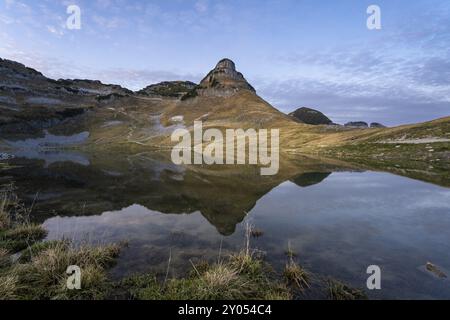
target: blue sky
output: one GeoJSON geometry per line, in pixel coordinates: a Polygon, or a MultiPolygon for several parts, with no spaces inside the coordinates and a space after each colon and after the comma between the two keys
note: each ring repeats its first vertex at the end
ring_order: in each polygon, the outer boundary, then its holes
{"type": "Polygon", "coordinates": [[[308,106],[320,110],[339,123],[359,120],[380,122],[391,125],[422,121],[450,115],[450,1],[442,0],[390,1],[372,0],[173,0],[158,1],[92,0],[55,1],[49,0],[0,0],[0,57],[15,60],[37,69],[52,78],[89,78],[122,85],[131,89],[139,89],[149,84],[165,80],[189,80],[197,82],[223,57],[234,59],[238,69],[256,89],[259,95],[284,112],[289,112],[300,106],[308,106]],[[66,7],[71,4],[77,4],[81,10],[81,30],[66,29],[66,7]],[[382,30],[367,30],[367,8],[371,3],[381,7],[382,30]]]}

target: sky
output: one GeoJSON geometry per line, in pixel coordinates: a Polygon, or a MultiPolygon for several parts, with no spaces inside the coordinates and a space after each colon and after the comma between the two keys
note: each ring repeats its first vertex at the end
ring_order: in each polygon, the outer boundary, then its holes
{"type": "Polygon", "coordinates": [[[286,113],[304,106],[320,110],[337,123],[352,121],[378,122],[389,125],[419,122],[450,115],[450,1],[445,0],[251,0],[42,0],[0,0],[0,57],[17,61],[40,71],[50,78],[72,78],[95,79],[136,90],[160,81],[181,80],[199,81],[224,57],[231,58],[260,96],[277,108],[286,113]],[[381,29],[371,30],[367,27],[367,9],[371,4],[380,7],[381,29]],[[77,5],[80,9],[81,29],[68,29],[68,5],[77,5]]]}

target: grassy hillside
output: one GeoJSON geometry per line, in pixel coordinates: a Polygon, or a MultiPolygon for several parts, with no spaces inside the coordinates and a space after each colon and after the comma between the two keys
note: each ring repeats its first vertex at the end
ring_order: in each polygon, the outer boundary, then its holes
{"type": "Polygon", "coordinates": [[[393,128],[356,130],[334,134],[324,135],[317,140],[290,150],[292,152],[303,152],[317,154],[328,157],[336,158],[355,163],[371,169],[383,170],[435,183],[450,187],[450,116],[425,123],[401,126],[393,128]]]}
{"type": "Polygon", "coordinates": [[[177,95],[189,90],[196,84],[184,82],[162,83],[145,88],[147,95],[133,92],[121,87],[88,80],[54,80],[46,78],[40,73],[12,61],[0,60],[3,71],[0,75],[2,101],[0,105],[0,148],[7,151],[6,140],[20,140],[45,136],[46,131],[51,134],[68,136],[88,132],[88,138],[74,147],[87,149],[94,152],[105,149],[129,153],[154,149],[168,149],[175,144],[169,138],[176,128],[186,128],[192,131],[194,121],[201,120],[205,129],[217,128],[223,131],[228,128],[280,129],[280,149],[282,153],[307,154],[341,159],[372,168],[396,172],[449,186],[450,140],[450,117],[419,124],[408,125],[391,128],[353,129],[336,126],[303,124],[279,111],[256,94],[235,67],[233,62],[228,60],[221,61],[209,74],[218,74],[202,84],[205,88],[197,90],[196,94],[181,98],[177,95]],[[226,68],[229,72],[218,72],[226,68]]]}

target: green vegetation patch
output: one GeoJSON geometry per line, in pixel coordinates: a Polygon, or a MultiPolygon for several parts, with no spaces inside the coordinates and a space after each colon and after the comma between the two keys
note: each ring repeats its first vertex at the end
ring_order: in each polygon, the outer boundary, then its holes
{"type": "Polygon", "coordinates": [[[362,290],[358,289],[352,288],[341,282],[333,279],[328,279],[328,289],[329,299],[334,300],[366,300],[367,298],[366,294],[362,290]]]}
{"type": "Polygon", "coordinates": [[[288,282],[296,287],[301,290],[305,289],[310,287],[310,274],[303,268],[292,259],[286,264],[283,274],[284,277],[288,282]]]}
{"type": "Polygon", "coordinates": [[[334,157],[373,169],[394,173],[412,178],[431,182],[440,185],[450,187],[450,143],[440,142],[441,143],[401,144],[373,143],[357,143],[329,149],[322,153],[327,157],[334,157]]]}
{"type": "Polygon", "coordinates": [[[213,300],[268,299],[272,300],[277,299],[287,300],[292,298],[288,288],[271,277],[271,273],[263,261],[250,254],[242,252],[233,255],[226,260],[209,266],[203,264],[199,267],[193,265],[193,271],[190,277],[175,279],[171,279],[160,283],[157,278],[146,275],[133,277],[126,279],[121,284],[130,290],[131,298],[149,300],[158,300],[162,299],[167,300],[213,300]]]}
{"type": "Polygon", "coordinates": [[[25,299],[103,299],[108,297],[112,287],[107,277],[107,269],[113,265],[120,251],[120,246],[116,245],[110,245],[95,247],[89,246],[73,247],[68,241],[59,241],[46,245],[47,248],[42,247],[34,251],[36,253],[25,263],[20,263],[14,266],[9,274],[17,277],[17,284],[16,293],[18,297],[25,299]],[[81,271],[81,290],[71,290],[67,289],[67,267],[72,265],[78,266],[81,271]]]}

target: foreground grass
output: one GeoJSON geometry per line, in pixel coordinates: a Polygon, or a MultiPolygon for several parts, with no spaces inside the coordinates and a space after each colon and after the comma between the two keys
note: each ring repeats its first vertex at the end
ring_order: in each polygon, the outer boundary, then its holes
{"type": "Polygon", "coordinates": [[[46,236],[46,231],[42,226],[29,223],[29,212],[18,200],[13,191],[13,187],[9,186],[0,191],[0,299],[106,299],[110,293],[111,284],[107,277],[107,269],[113,265],[120,251],[120,245],[95,246],[73,246],[68,240],[44,242],[40,241],[46,236]],[[68,277],[67,268],[72,265],[77,265],[82,271],[81,276],[82,286],[81,290],[68,290],[66,282],[68,277]],[[12,255],[17,255],[13,263],[12,255]]]}
{"type": "Polygon", "coordinates": [[[53,243],[47,247],[42,247],[42,250],[34,251],[34,256],[30,257],[30,261],[23,263],[15,263],[7,269],[2,272],[4,274],[3,278],[8,280],[0,291],[0,297],[10,299],[106,299],[110,293],[111,286],[107,278],[106,271],[114,262],[114,258],[119,254],[120,247],[116,245],[112,245],[99,247],[81,247],[75,248],[65,241],[59,241],[53,243]],[[68,290],[66,285],[68,276],[66,272],[68,266],[73,265],[79,266],[82,271],[81,276],[82,288],[79,290],[68,290]]]}
{"type": "Polygon", "coordinates": [[[283,274],[284,278],[290,283],[291,283],[297,287],[298,289],[302,290],[310,287],[310,274],[303,268],[298,264],[291,258],[289,262],[286,265],[283,274]]]}
{"type": "Polygon", "coordinates": [[[122,281],[121,286],[127,289],[132,299],[155,300],[242,300],[250,299],[261,300],[287,300],[292,298],[290,291],[285,285],[276,281],[262,260],[250,256],[242,252],[236,255],[231,256],[225,260],[211,265],[204,264],[200,266],[193,265],[193,270],[187,278],[171,279],[160,283],[156,277],[147,275],[131,277],[122,281]]]}
{"type": "Polygon", "coordinates": [[[43,239],[46,235],[46,231],[41,226],[33,224],[29,222],[29,212],[24,206],[20,204],[11,186],[8,186],[0,192],[0,249],[12,252],[17,252],[24,249],[33,244],[43,239]]]}

